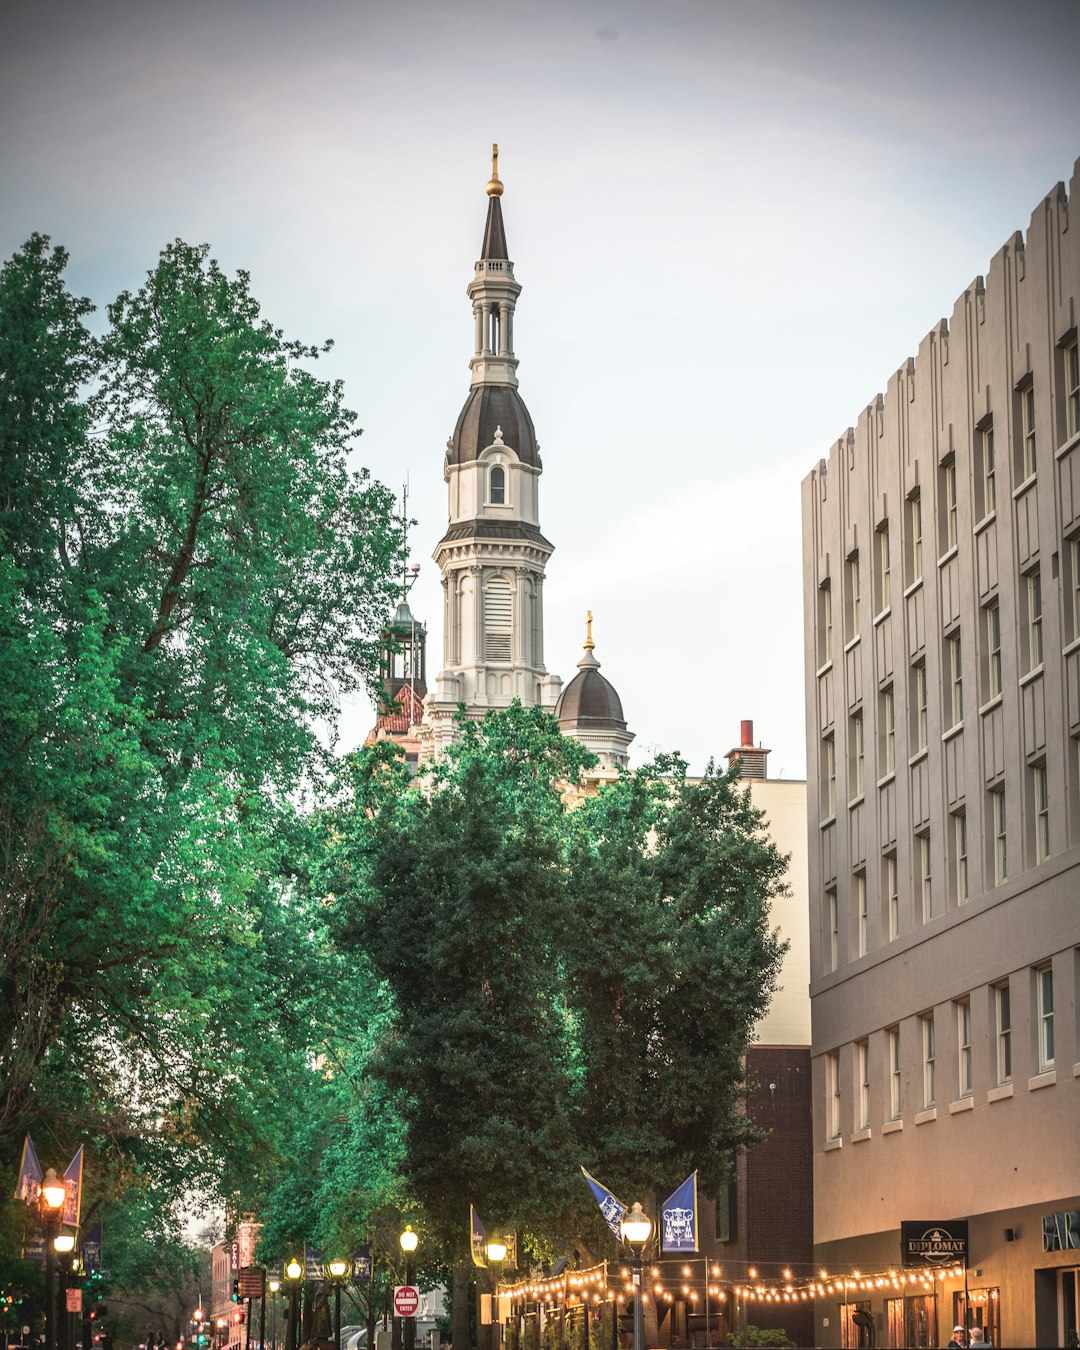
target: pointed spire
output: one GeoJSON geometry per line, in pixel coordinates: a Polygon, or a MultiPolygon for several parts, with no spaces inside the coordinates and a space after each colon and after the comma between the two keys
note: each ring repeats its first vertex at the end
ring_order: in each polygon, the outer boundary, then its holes
{"type": "Polygon", "coordinates": [[[508,260],[508,255],[501,209],[500,199],[503,192],[503,185],[498,176],[498,144],[493,142],[492,151],[492,175],[486,186],[486,190],[489,197],[489,205],[481,254],[481,260],[508,260]]]}
{"type": "Polygon", "coordinates": [[[587,634],[584,646],[584,654],[582,658],[577,664],[579,670],[593,669],[598,670],[601,665],[594,655],[595,642],[592,635],[593,611],[587,611],[587,634]]]}

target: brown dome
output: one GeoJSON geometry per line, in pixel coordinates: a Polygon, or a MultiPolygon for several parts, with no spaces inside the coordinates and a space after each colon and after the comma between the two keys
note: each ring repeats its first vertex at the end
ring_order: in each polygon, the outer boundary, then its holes
{"type": "Polygon", "coordinates": [[[579,672],[561,693],[555,709],[555,715],[563,729],[612,729],[625,730],[626,726],[620,698],[613,686],[599,671],[599,665],[589,654],[579,665],[579,672]]]}
{"type": "Polygon", "coordinates": [[[495,443],[495,430],[501,427],[503,443],[516,453],[520,461],[533,467],[541,467],[533,423],[525,403],[514,387],[493,384],[477,386],[469,392],[448,447],[448,460],[451,465],[476,461],[484,449],[495,443]]]}

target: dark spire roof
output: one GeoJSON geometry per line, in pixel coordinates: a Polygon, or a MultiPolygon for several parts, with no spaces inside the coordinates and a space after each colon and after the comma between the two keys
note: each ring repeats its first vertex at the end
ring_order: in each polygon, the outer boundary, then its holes
{"type": "Polygon", "coordinates": [[[496,195],[489,195],[489,204],[481,253],[481,260],[508,260],[508,255],[501,209],[500,197],[496,195]]]}
{"type": "Polygon", "coordinates": [[[476,460],[484,450],[495,442],[497,429],[501,429],[503,442],[516,453],[521,463],[540,468],[539,450],[531,417],[523,400],[517,390],[507,385],[477,385],[468,395],[448,445],[449,464],[460,464],[476,460]]]}

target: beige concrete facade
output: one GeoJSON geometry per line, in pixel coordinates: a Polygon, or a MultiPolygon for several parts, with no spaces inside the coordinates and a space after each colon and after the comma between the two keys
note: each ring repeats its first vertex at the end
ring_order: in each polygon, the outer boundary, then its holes
{"type": "MultiPolygon", "coordinates": [[[[1080,163],[1068,195],[1061,184],[1037,207],[1026,237],[1016,233],[922,343],[803,484],[816,1254],[830,1270],[897,1266],[901,1221],[967,1219],[970,1225],[969,1316],[993,1329],[1001,1346],[1064,1345],[1080,1325],[1080,1232],[1067,1217],[1080,1209],[1080,367],[1076,350],[1080,287],[1080,163]]],[[[931,1303],[906,1312],[891,1286],[857,1293],[876,1323],[878,1345],[898,1344],[901,1323],[914,1344],[944,1344],[964,1303],[963,1280],[945,1279],[931,1303]]],[[[817,1344],[858,1344],[843,1309],[818,1300],[817,1344]]]]}

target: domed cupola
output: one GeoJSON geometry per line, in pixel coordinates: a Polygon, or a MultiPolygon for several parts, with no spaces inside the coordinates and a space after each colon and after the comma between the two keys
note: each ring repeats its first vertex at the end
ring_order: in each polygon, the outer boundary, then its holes
{"type": "Polygon", "coordinates": [[[611,683],[600,672],[600,664],[594,655],[595,645],[592,636],[592,613],[588,612],[587,633],[583,657],[578,663],[578,673],[564,689],[555,707],[555,715],[564,734],[576,740],[597,755],[602,769],[611,770],[626,766],[628,762],[628,746],[635,736],[627,728],[619,695],[611,683]]]}

